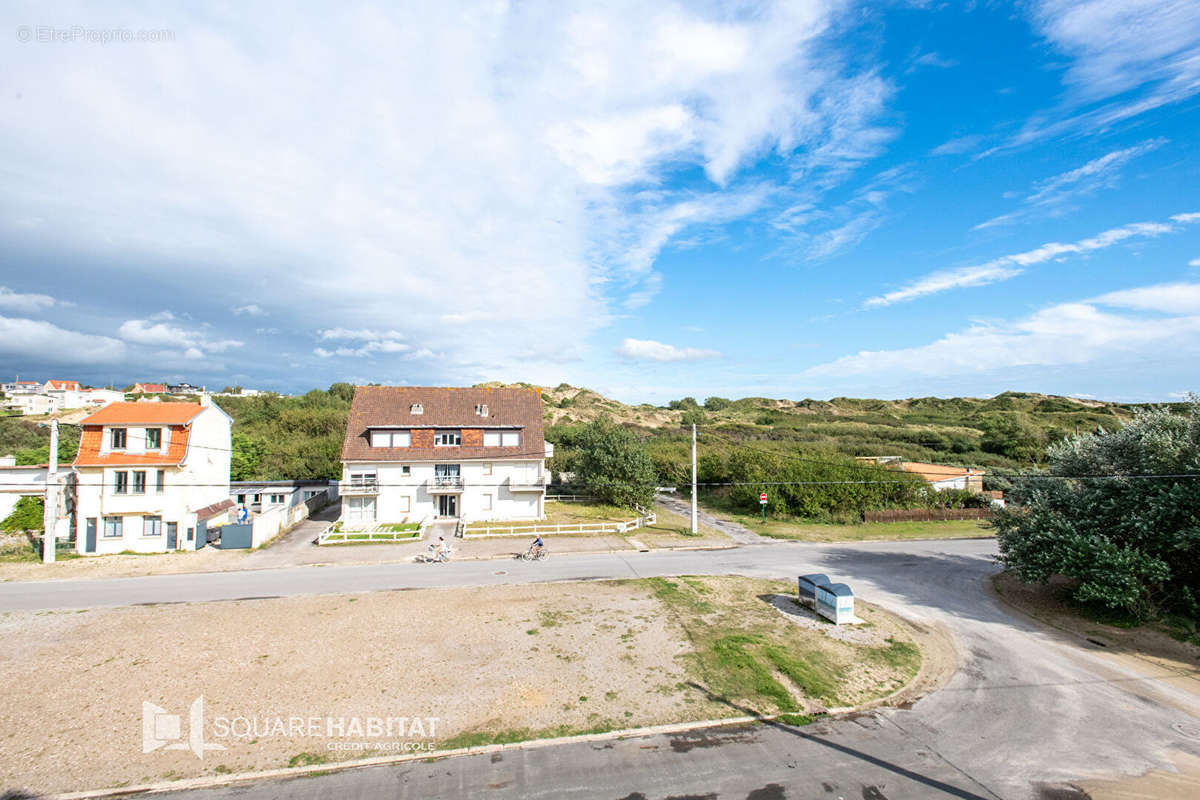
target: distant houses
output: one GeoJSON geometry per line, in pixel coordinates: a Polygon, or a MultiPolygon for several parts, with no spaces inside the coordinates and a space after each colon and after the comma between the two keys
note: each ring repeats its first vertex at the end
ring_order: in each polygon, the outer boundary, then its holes
{"type": "Polygon", "coordinates": [[[6,412],[24,415],[45,415],[65,410],[96,408],[125,399],[122,392],[105,389],[84,389],[77,380],[51,379],[44,382],[16,380],[0,384],[5,396],[1,406],[6,412]]]}
{"type": "Polygon", "coordinates": [[[954,489],[965,490],[981,495],[984,491],[983,478],[987,471],[982,469],[950,466],[931,463],[906,461],[898,456],[859,456],[856,460],[900,470],[918,475],[927,481],[933,489],[938,491],[954,489]]]}

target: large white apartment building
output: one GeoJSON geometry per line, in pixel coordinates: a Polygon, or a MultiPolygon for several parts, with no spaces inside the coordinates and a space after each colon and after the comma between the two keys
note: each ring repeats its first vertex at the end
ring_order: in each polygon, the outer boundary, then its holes
{"type": "Polygon", "coordinates": [[[230,507],[231,417],[205,399],[202,403],[130,402],[113,403],[85,418],[79,451],[73,465],[77,476],[75,516],[77,550],[81,553],[152,552],[196,548],[204,543],[204,521],[230,507]]]}
{"type": "Polygon", "coordinates": [[[342,454],[342,519],[348,526],[421,520],[427,518],[457,518],[469,521],[543,518],[547,473],[544,468],[549,449],[544,440],[541,395],[537,389],[503,388],[437,388],[358,386],[353,399],[342,454]]]}

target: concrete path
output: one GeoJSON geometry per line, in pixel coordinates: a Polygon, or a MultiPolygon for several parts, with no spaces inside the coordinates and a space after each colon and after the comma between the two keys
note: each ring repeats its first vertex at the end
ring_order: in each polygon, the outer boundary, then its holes
{"type": "MultiPolygon", "coordinates": [[[[749,529],[737,523],[720,519],[707,512],[702,507],[698,509],[698,521],[702,524],[720,531],[727,535],[740,545],[766,544],[778,541],[769,537],[764,537],[749,529]]],[[[681,515],[690,520],[691,507],[689,498],[670,494],[658,494],[655,499],[656,503],[677,514],[681,515]]]]}
{"type": "Polygon", "coordinates": [[[172,591],[182,600],[266,594],[386,589],[407,586],[460,585],[690,573],[730,573],[781,576],[816,570],[850,582],[859,594],[924,626],[946,626],[961,653],[962,665],[949,684],[906,709],[884,710],[796,730],[767,726],[732,732],[719,730],[600,743],[582,743],[349,771],[325,776],[185,793],[188,800],[346,797],[627,798],[859,798],[897,800],[908,798],[1086,798],[1069,785],[1085,778],[1129,776],[1169,766],[1172,755],[1183,751],[1200,757],[1200,742],[1186,733],[1200,726],[1200,701],[1171,684],[1175,674],[1147,665],[1139,670],[1090,644],[1016,616],[987,590],[985,579],[996,570],[992,540],[819,544],[783,543],[721,551],[579,556],[533,564],[474,562],[442,565],[311,569],[254,573],[251,585],[228,583],[248,576],[198,576],[102,582],[76,593],[75,584],[0,586],[0,608],[61,607],[140,601],[172,591]]]}
{"type": "Polygon", "coordinates": [[[309,554],[315,549],[313,543],[321,532],[339,517],[341,508],[341,501],[336,501],[313,514],[290,531],[277,538],[266,547],[248,554],[240,567],[251,569],[304,563],[309,554]]]}

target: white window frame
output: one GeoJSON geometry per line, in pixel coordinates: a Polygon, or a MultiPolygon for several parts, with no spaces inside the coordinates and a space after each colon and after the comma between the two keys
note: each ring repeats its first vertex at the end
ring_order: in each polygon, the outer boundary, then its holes
{"type": "Polygon", "coordinates": [[[486,447],[500,447],[502,438],[500,431],[485,431],[483,435],[483,445],[486,447]]]}
{"type": "Polygon", "coordinates": [[[493,464],[489,462],[485,463],[482,463],[482,475],[487,476],[493,475],[493,464]]]}
{"type": "Polygon", "coordinates": [[[131,484],[129,493],[142,495],[146,494],[147,480],[147,474],[145,470],[134,470],[131,474],[131,484]]]}
{"type": "Polygon", "coordinates": [[[493,495],[489,491],[481,494],[481,510],[485,511],[489,511],[493,510],[493,495]]]}
{"type": "Polygon", "coordinates": [[[457,429],[453,430],[448,429],[436,431],[434,435],[434,441],[435,447],[442,447],[461,446],[461,439],[462,437],[461,430],[457,429]]]}
{"type": "Polygon", "coordinates": [[[501,434],[501,446],[506,447],[520,447],[520,431],[503,431],[501,434]]]}
{"type": "Polygon", "coordinates": [[[127,428],[123,427],[114,427],[109,429],[109,449],[114,450],[121,450],[127,448],[128,440],[127,428]]]}
{"type": "Polygon", "coordinates": [[[163,429],[160,427],[145,428],[145,450],[162,450],[164,438],[163,435],[163,429]],[[156,434],[158,438],[158,443],[152,446],[150,442],[152,434],[156,434]]]}
{"type": "Polygon", "coordinates": [[[404,513],[409,513],[411,510],[411,497],[407,495],[401,495],[397,497],[398,511],[404,513]]]}
{"type": "Polygon", "coordinates": [[[162,516],[143,516],[143,527],[142,538],[153,538],[161,536],[163,532],[162,516]]]}
{"type": "Polygon", "coordinates": [[[118,539],[123,537],[123,517],[115,515],[103,517],[102,538],[113,539],[118,539]],[[110,529],[115,531],[115,533],[109,533],[110,529]],[[116,523],[110,526],[111,521],[116,523]]]}
{"type": "Polygon", "coordinates": [[[118,470],[113,473],[114,478],[113,485],[113,494],[120,494],[122,495],[129,494],[129,488],[130,484],[128,471],[124,470],[118,470]]]}

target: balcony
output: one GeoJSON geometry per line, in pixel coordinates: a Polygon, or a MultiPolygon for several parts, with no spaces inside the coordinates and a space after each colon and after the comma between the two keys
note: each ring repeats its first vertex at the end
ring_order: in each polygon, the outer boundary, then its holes
{"type": "Polygon", "coordinates": [[[376,478],[372,477],[368,479],[355,479],[353,478],[349,481],[341,483],[340,488],[340,494],[347,496],[373,496],[378,494],[378,484],[376,478]]]}
{"type": "Polygon", "coordinates": [[[431,478],[427,486],[427,491],[431,494],[444,494],[459,493],[463,492],[464,487],[463,480],[460,476],[454,476],[438,475],[431,478]]]}
{"type": "Polygon", "coordinates": [[[544,480],[544,476],[539,475],[533,476],[523,476],[517,475],[509,478],[508,484],[510,492],[535,492],[544,493],[546,488],[544,480]]]}

